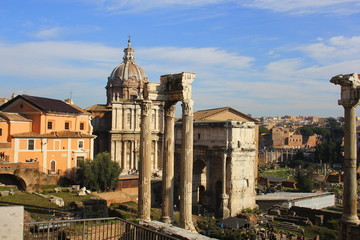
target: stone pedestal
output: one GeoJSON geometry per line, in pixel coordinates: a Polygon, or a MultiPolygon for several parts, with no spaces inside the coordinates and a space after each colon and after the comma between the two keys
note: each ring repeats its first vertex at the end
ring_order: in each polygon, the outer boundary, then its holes
{"type": "Polygon", "coordinates": [[[151,118],[151,101],[146,101],[144,100],[141,105],[141,119],[140,152],[140,159],[139,180],[139,184],[138,205],[140,220],[143,221],[150,221],[151,207],[151,148],[152,144],[151,139],[151,126],[150,122],[151,118]]]}

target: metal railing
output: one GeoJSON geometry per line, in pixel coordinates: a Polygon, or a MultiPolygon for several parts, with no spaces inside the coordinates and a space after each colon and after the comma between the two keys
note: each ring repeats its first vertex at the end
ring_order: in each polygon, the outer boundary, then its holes
{"type": "Polygon", "coordinates": [[[178,240],[176,238],[157,232],[136,224],[124,220],[119,218],[98,218],[94,219],[63,220],[58,221],[34,222],[24,223],[24,240],[80,240],[148,240],[178,240]]]}

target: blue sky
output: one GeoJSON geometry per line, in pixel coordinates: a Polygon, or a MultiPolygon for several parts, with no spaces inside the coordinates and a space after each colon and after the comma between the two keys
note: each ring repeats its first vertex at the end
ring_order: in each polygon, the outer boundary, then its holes
{"type": "Polygon", "coordinates": [[[33,95],[61,99],[72,96],[76,104],[84,108],[99,103],[105,103],[105,86],[112,69],[122,61],[123,50],[127,45],[128,36],[131,35],[132,46],[135,50],[135,60],[146,72],[151,82],[159,82],[160,75],[183,72],[193,72],[197,74],[193,86],[193,98],[195,102],[195,110],[228,106],[254,116],[311,115],[323,117],[343,115],[343,109],[337,105],[341,88],[328,82],[332,76],[342,73],[360,72],[360,0],[354,0],[78,0],[0,0],[0,97],[10,97],[12,93],[33,95]]]}

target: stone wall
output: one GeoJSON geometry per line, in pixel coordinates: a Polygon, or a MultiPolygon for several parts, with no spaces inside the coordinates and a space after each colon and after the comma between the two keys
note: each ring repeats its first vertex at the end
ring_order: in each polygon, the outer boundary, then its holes
{"type": "Polygon", "coordinates": [[[317,221],[316,216],[323,215],[324,217],[323,222],[325,223],[330,220],[333,219],[341,219],[341,217],[342,213],[337,213],[319,209],[320,210],[302,207],[293,206],[290,210],[294,211],[296,214],[296,215],[309,218],[312,223],[314,223],[317,221]]]}

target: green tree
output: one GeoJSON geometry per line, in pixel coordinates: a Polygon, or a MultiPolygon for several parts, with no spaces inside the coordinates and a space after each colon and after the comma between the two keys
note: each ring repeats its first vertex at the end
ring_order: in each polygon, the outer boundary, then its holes
{"type": "Polygon", "coordinates": [[[315,158],[319,163],[321,159],[323,161],[321,162],[329,163],[331,164],[335,162],[340,162],[341,158],[341,153],[342,149],[341,147],[341,143],[335,143],[335,142],[331,140],[329,141],[325,141],[321,144],[318,144],[315,149],[315,158]]]}
{"type": "Polygon", "coordinates": [[[312,174],[309,172],[304,171],[302,170],[298,170],[295,175],[295,179],[297,182],[296,187],[302,192],[312,192],[314,188],[314,183],[312,174]]]}
{"type": "Polygon", "coordinates": [[[301,129],[300,127],[300,132],[303,137],[308,137],[314,135],[314,132],[312,127],[302,127],[301,129]]]}
{"type": "Polygon", "coordinates": [[[116,186],[119,174],[120,174],[121,170],[119,166],[116,162],[112,161],[109,153],[104,152],[99,154],[95,156],[94,160],[87,159],[80,162],[80,166],[77,172],[77,181],[82,185],[89,189],[100,191],[98,190],[104,191],[108,191],[116,186]]]}
{"type": "Polygon", "coordinates": [[[259,132],[260,134],[265,133],[266,134],[270,133],[270,130],[263,126],[259,126],[259,132]]]}

